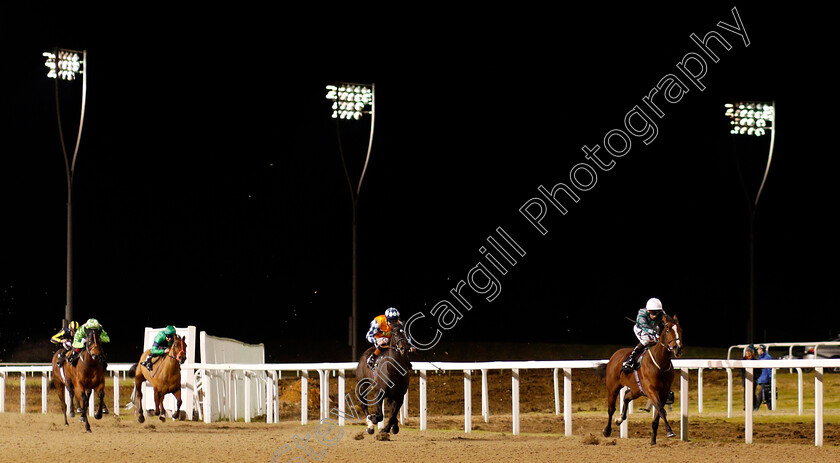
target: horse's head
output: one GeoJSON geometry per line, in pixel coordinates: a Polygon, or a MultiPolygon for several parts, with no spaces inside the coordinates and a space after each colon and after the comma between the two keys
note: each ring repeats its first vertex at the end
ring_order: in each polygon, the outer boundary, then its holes
{"type": "Polygon", "coordinates": [[[662,333],[660,337],[660,341],[674,356],[679,357],[682,355],[683,346],[682,337],[682,330],[677,316],[676,315],[672,317],[665,317],[662,333]]]}
{"type": "Polygon", "coordinates": [[[397,322],[392,327],[392,332],[390,342],[391,348],[396,350],[400,354],[404,356],[409,352],[410,346],[408,342],[408,338],[401,322],[397,322]]]}
{"type": "Polygon", "coordinates": [[[100,339],[101,329],[87,329],[85,333],[85,345],[86,349],[93,360],[95,360],[105,353],[104,352],[100,339]]]}
{"type": "Polygon", "coordinates": [[[175,338],[172,347],[170,351],[174,353],[174,357],[179,361],[180,364],[184,364],[187,358],[186,353],[187,345],[185,339],[179,335],[175,335],[175,338]]]}

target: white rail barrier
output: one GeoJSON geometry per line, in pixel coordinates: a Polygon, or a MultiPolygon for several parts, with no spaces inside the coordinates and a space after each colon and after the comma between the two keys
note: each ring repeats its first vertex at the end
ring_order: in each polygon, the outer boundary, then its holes
{"type": "MultiPolygon", "coordinates": [[[[572,434],[572,370],[581,368],[592,369],[605,364],[607,360],[567,360],[563,361],[506,361],[484,362],[413,362],[413,370],[419,373],[419,430],[427,430],[427,371],[460,371],[464,372],[465,432],[471,432],[471,376],[473,371],[482,371],[482,411],[485,421],[489,421],[489,399],[486,387],[486,370],[511,370],[512,422],[513,434],[519,434],[519,390],[520,370],[552,369],[555,386],[555,414],[561,415],[559,391],[559,370],[563,370],[563,402],[562,413],[567,437],[572,434]]],[[[320,418],[325,419],[336,413],[339,425],[344,425],[346,416],[354,416],[345,409],[347,402],[342,397],[352,399],[353,394],[345,394],[345,370],[355,370],[356,362],[336,363],[276,364],[184,364],[183,368],[206,372],[240,372],[258,371],[267,373],[266,396],[266,422],[279,423],[278,381],[283,371],[300,373],[301,382],[301,425],[308,423],[308,371],[317,371],[321,380],[320,403],[320,418]],[[337,375],[339,396],[337,413],[329,408],[329,373],[337,375]]],[[[728,379],[728,410],[731,417],[732,401],[732,369],[746,368],[746,390],[753,390],[753,368],[795,368],[799,374],[799,409],[802,413],[802,368],[813,368],[815,373],[815,446],[822,446],[824,430],[824,368],[840,368],[840,359],[716,360],[673,360],[673,367],[679,370],[680,410],[680,438],[687,441],[689,434],[688,420],[689,410],[689,370],[698,369],[698,392],[702,390],[702,369],[726,369],[728,379]]],[[[21,413],[25,413],[26,388],[25,379],[27,373],[42,373],[42,412],[46,413],[46,388],[44,377],[51,373],[51,365],[0,365],[0,412],[5,412],[5,386],[8,373],[21,374],[21,413]]],[[[745,394],[745,443],[752,443],[753,433],[752,394],[745,394]]],[[[114,413],[119,413],[119,373],[127,371],[131,364],[110,364],[108,370],[114,373],[114,413]]],[[[698,409],[702,409],[702,393],[698,393],[698,409]]]]}

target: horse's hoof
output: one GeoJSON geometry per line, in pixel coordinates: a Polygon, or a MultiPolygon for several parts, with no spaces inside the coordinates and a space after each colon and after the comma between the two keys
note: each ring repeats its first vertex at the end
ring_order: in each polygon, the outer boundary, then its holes
{"type": "Polygon", "coordinates": [[[146,418],[142,415],[139,415],[138,418],[138,422],[142,424],[143,422],[144,424],[145,419],[146,418]]]}
{"type": "Polygon", "coordinates": [[[667,437],[670,438],[674,437],[677,435],[674,432],[670,431],[667,433],[667,437]]]}
{"type": "Polygon", "coordinates": [[[75,417],[75,412],[72,410],[70,410],[68,414],[71,418],[75,417]]]}
{"type": "Polygon", "coordinates": [[[165,422],[166,421],[165,414],[161,414],[159,418],[161,422],[165,422]]]}
{"type": "Polygon", "coordinates": [[[611,433],[611,429],[604,429],[602,432],[603,436],[606,437],[610,437],[611,433]]]}
{"type": "Polygon", "coordinates": [[[373,435],[375,431],[374,432],[374,428],[370,427],[366,429],[368,430],[367,431],[369,435],[373,435]]]}
{"type": "Polygon", "coordinates": [[[102,414],[103,413],[99,412],[95,414],[94,417],[96,420],[100,420],[102,418],[102,414]]]}
{"type": "Polygon", "coordinates": [[[394,435],[398,434],[400,429],[398,425],[395,424],[392,431],[394,435]]]}

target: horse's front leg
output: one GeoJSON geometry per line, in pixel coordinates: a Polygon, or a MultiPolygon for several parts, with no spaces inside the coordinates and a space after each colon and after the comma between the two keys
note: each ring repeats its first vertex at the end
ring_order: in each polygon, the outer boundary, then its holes
{"type": "Polygon", "coordinates": [[[670,424],[667,418],[667,413],[664,405],[666,401],[668,395],[666,391],[665,398],[661,397],[657,403],[660,413],[662,419],[665,425],[665,428],[667,432],[667,437],[671,438],[676,436],[672,429],[670,424]]]}
{"type": "Polygon", "coordinates": [[[97,389],[98,404],[97,409],[94,416],[97,420],[101,419],[103,414],[104,404],[104,398],[105,394],[104,387],[104,381],[97,389]]]}
{"type": "Polygon", "coordinates": [[[89,399],[91,394],[89,394],[87,390],[82,389],[78,398],[81,406],[81,421],[83,421],[85,425],[85,432],[91,432],[91,431],[87,415],[88,415],[89,399]]]}
{"type": "Polygon", "coordinates": [[[394,435],[399,433],[399,424],[398,415],[404,399],[404,395],[400,395],[400,397],[396,400],[389,400],[391,406],[391,410],[390,417],[383,431],[389,433],[393,430],[394,435]]]}
{"type": "Polygon", "coordinates": [[[173,395],[176,399],[176,409],[172,417],[174,421],[175,420],[179,420],[181,417],[181,404],[182,406],[181,391],[179,387],[174,393],[173,391],[173,395]]]}
{"type": "Polygon", "coordinates": [[[159,417],[161,422],[165,422],[166,416],[166,412],[163,406],[163,400],[164,394],[157,391],[155,391],[155,415],[159,417]]]}
{"type": "Polygon", "coordinates": [[[668,438],[675,437],[676,434],[672,431],[671,427],[667,419],[667,415],[661,400],[657,397],[653,397],[651,400],[651,405],[654,409],[652,424],[652,436],[651,445],[655,445],[658,429],[660,416],[664,423],[668,438]]]}

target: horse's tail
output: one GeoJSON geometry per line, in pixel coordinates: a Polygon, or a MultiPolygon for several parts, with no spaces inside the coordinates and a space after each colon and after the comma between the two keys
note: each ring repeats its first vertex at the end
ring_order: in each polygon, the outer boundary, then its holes
{"type": "Polygon", "coordinates": [[[138,365],[137,363],[133,364],[132,364],[128,371],[128,376],[132,378],[134,378],[136,373],[136,369],[138,365]]]}

